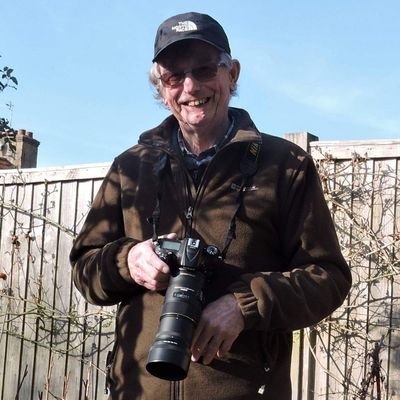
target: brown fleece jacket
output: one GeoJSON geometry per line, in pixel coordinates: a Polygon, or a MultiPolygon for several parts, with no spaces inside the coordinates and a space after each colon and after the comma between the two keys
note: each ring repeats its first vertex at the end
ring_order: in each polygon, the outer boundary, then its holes
{"type": "MultiPolygon", "coordinates": [[[[350,271],[342,255],[313,161],[303,150],[288,141],[258,132],[245,110],[230,108],[230,114],[235,120],[235,137],[216,154],[207,168],[198,188],[194,187],[173,141],[179,126],[172,115],[156,128],[142,134],[139,143],[115,159],[96,197],[82,230],[75,241],[70,257],[76,286],[89,302],[100,305],[119,304],[116,325],[116,339],[110,376],[111,399],[125,400],[142,399],[186,399],[207,400],[260,399],[291,400],[290,368],[292,331],[315,324],[330,314],[344,301],[351,284],[350,271]],[[134,283],[128,272],[127,254],[132,245],[152,237],[152,226],[147,221],[156,207],[157,194],[161,195],[159,234],[176,232],[181,239],[188,234],[222,248],[238,204],[238,192],[244,172],[249,143],[261,143],[256,172],[247,179],[236,221],[236,228],[224,262],[214,266],[213,276],[205,291],[209,302],[226,293],[232,293],[240,305],[245,321],[245,328],[227,355],[207,365],[191,363],[187,379],[179,382],[164,381],[150,375],[145,368],[148,352],[157,331],[164,294],[150,291],[134,283]],[[189,208],[193,218],[187,218],[189,208]]],[[[254,166],[254,157],[247,162],[254,166]]]]}

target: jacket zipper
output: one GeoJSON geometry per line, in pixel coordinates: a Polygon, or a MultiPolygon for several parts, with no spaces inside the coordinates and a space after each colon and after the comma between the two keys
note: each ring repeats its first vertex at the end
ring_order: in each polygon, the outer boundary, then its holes
{"type": "Polygon", "coordinates": [[[187,203],[188,205],[185,212],[186,224],[186,236],[191,237],[194,210],[198,201],[198,197],[207,181],[206,176],[211,164],[215,161],[215,155],[210,161],[202,175],[199,183],[196,189],[195,197],[193,197],[191,187],[191,182],[192,178],[191,178],[189,173],[183,164],[183,169],[185,170],[185,174],[187,174],[186,179],[186,189],[187,203]]]}
{"type": "Polygon", "coordinates": [[[172,399],[170,400],[183,400],[181,399],[180,390],[180,381],[173,381],[172,384],[172,399]]]}

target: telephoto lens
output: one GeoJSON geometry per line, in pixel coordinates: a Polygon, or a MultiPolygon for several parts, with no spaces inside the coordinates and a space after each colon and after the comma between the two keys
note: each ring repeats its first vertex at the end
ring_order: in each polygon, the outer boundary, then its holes
{"type": "Polygon", "coordinates": [[[213,246],[203,247],[198,239],[187,238],[181,241],[163,240],[160,244],[161,248],[155,251],[170,265],[177,265],[177,268],[171,268],[174,272],[170,279],[161,313],[159,327],[153,344],[150,348],[146,368],[152,375],[161,379],[177,381],[186,378],[190,364],[191,353],[190,349],[196,327],[200,318],[204,303],[203,291],[206,281],[206,276],[204,260],[218,254],[218,250],[213,246]]]}
{"type": "Polygon", "coordinates": [[[165,300],[161,314],[159,328],[154,342],[149,352],[148,361],[146,368],[153,375],[159,378],[169,380],[181,380],[186,378],[190,363],[190,359],[191,355],[190,348],[196,326],[200,318],[202,307],[202,286],[204,282],[204,275],[200,273],[191,273],[180,269],[179,274],[172,278],[166,294],[165,300]]]}

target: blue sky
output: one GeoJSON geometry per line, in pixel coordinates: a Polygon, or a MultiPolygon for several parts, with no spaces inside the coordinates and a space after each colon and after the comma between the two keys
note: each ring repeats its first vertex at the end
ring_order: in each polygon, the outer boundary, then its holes
{"type": "Polygon", "coordinates": [[[232,54],[242,65],[238,95],[231,104],[248,110],[260,131],[282,136],[288,132],[309,131],[323,140],[356,140],[400,138],[400,0],[341,0],[331,1],[311,0],[197,1],[69,0],[16,0],[2,2],[0,22],[0,65],[12,67],[19,82],[18,91],[9,90],[0,94],[0,115],[11,119],[13,128],[30,130],[40,142],[38,162],[39,167],[108,162],[125,149],[136,143],[140,133],[158,124],[169,113],[156,103],[147,76],[150,67],[155,33],[160,22],[174,14],[189,11],[207,12],[222,24],[230,40],[232,54]],[[10,101],[13,105],[12,113],[6,106],[10,101]]]}

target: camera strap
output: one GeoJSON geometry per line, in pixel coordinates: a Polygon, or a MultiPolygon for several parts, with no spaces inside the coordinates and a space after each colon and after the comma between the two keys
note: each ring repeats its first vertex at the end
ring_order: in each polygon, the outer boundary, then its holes
{"type": "MultiPolygon", "coordinates": [[[[258,163],[262,144],[259,142],[251,142],[248,145],[240,164],[241,182],[236,201],[236,208],[230,222],[229,227],[221,254],[222,258],[224,259],[232,240],[236,238],[236,220],[243,203],[243,196],[250,178],[255,174],[258,168],[258,163]]],[[[155,207],[153,211],[152,216],[148,218],[148,222],[152,224],[153,232],[152,239],[155,243],[158,239],[158,229],[161,211],[160,209],[161,197],[160,189],[157,194],[155,207]]],[[[168,163],[168,155],[163,153],[158,161],[154,166],[154,173],[157,177],[160,184],[168,163]]]]}
{"type": "Polygon", "coordinates": [[[154,175],[156,176],[159,182],[157,194],[156,199],[156,204],[151,217],[147,218],[148,222],[152,224],[153,234],[152,239],[155,243],[158,239],[158,230],[161,212],[160,206],[161,200],[161,196],[160,187],[162,180],[164,174],[168,164],[168,156],[166,153],[162,153],[157,163],[155,163],[153,170],[154,175]]]}
{"type": "Polygon", "coordinates": [[[261,148],[261,143],[257,142],[253,142],[248,144],[246,151],[241,161],[240,166],[240,170],[242,175],[240,187],[238,191],[238,195],[236,201],[236,208],[231,220],[230,224],[221,254],[222,258],[224,259],[232,240],[236,238],[236,219],[239,212],[242,206],[243,202],[243,195],[250,178],[255,174],[258,168],[258,164],[259,156],[261,148]]]}

